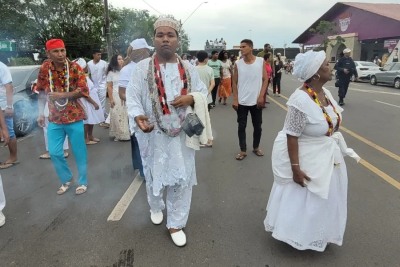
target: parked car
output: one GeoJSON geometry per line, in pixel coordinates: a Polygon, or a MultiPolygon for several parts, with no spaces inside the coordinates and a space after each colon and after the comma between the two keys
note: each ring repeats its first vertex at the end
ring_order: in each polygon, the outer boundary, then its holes
{"type": "Polygon", "coordinates": [[[400,89],[400,62],[391,62],[393,63],[386,64],[382,69],[382,70],[371,75],[370,80],[370,84],[375,85],[379,83],[388,84],[393,86],[397,89],[400,89]]]}
{"type": "Polygon", "coordinates": [[[31,86],[33,81],[37,78],[40,67],[38,64],[33,66],[21,66],[9,67],[12,76],[14,91],[13,101],[14,115],[14,129],[17,136],[24,136],[31,132],[37,125],[36,121],[38,114],[37,99],[38,95],[31,91],[31,86]]]}
{"type": "MultiPolygon", "coordinates": [[[[372,62],[364,61],[354,61],[356,68],[358,76],[358,80],[369,80],[371,75],[375,73],[380,71],[380,67],[372,62]]],[[[354,75],[351,77],[351,81],[354,82],[356,81],[355,75],[354,75]]]]}

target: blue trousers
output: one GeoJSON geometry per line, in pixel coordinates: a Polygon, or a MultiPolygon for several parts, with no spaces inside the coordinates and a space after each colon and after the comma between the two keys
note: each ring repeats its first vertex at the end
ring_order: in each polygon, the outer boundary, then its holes
{"type": "Polygon", "coordinates": [[[56,172],[62,184],[64,184],[72,180],[73,176],[71,171],[64,156],[63,144],[67,134],[68,135],[77,166],[79,176],[78,181],[78,185],[87,185],[87,150],[84,135],[84,131],[83,120],[69,124],[58,124],[49,122],[47,133],[48,137],[48,147],[52,162],[56,172]]]}
{"type": "Polygon", "coordinates": [[[135,136],[135,134],[134,134],[132,135],[131,136],[131,151],[133,168],[135,169],[139,169],[140,175],[140,176],[144,177],[144,175],[141,157],[138,143],[137,139],[135,136]]]}

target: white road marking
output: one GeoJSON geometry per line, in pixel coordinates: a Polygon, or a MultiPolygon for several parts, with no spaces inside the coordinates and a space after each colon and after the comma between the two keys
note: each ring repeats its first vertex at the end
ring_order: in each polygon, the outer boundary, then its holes
{"type": "Polygon", "coordinates": [[[395,95],[400,96],[400,93],[387,92],[383,91],[368,90],[364,89],[349,88],[350,90],[357,91],[365,93],[371,93],[384,94],[395,95]]]}
{"type": "Polygon", "coordinates": [[[138,173],[129,187],[124,194],[111,213],[108,218],[107,221],[119,221],[122,217],[128,207],[138,191],[143,182],[143,178],[138,173]]]}
{"type": "Polygon", "coordinates": [[[374,101],[376,102],[390,106],[391,106],[395,107],[400,108],[400,106],[388,103],[376,100],[374,101]]]}

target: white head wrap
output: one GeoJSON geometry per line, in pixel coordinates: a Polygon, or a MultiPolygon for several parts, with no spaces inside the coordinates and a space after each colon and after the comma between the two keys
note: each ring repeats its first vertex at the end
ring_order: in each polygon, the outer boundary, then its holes
{"type": "Polygon", "coordinates": [[[347,48],[346,47],[343,51],[343,53],[350,53],[351,51],[351,49],[347,48]]]}
{"type": "Polygon", "coordinates": [[[293,74],[294,76],[298,78],[299,81],[304,82],[309,79],[315,74],[316,74],[326,58],[326,55],[324,51],[322,51],[316,52],[311,50],[305,53],[300,53],[296,56],[294,65],[293,74]]]}
{"type": "Polygon", "coordinates": [[[82,58],[79,58],[73,61],[75,62],[83,69],[85,69],[87,65],[86,61],[82,58]]]}

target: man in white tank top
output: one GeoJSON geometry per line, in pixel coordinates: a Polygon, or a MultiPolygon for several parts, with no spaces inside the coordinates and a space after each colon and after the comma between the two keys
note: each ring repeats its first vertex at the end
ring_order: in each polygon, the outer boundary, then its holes
{"type": "Polygon", "coordinates": [[[265,107],[264,95],[266,91],[267,83],[268,83],[266,70],[264,64],[263,58],[257,57],[253,55],[253,42],[248,39],[243,39],[240,44],[240,50],[243,58],[235,62],[233,80],[233,96],[234,98],[232,107],[237,111],[239,145],[241,150],[239,154],[235,155],[237,160],[242,160],[247,156],[246,135],[247,118],[249,110],[251,115],[254,129],[253,138],[253,152],[258,156],[263,156],[264,154],[259,147],[262,129],[261,127],[262,121],[262,108],[265,107]]]}

